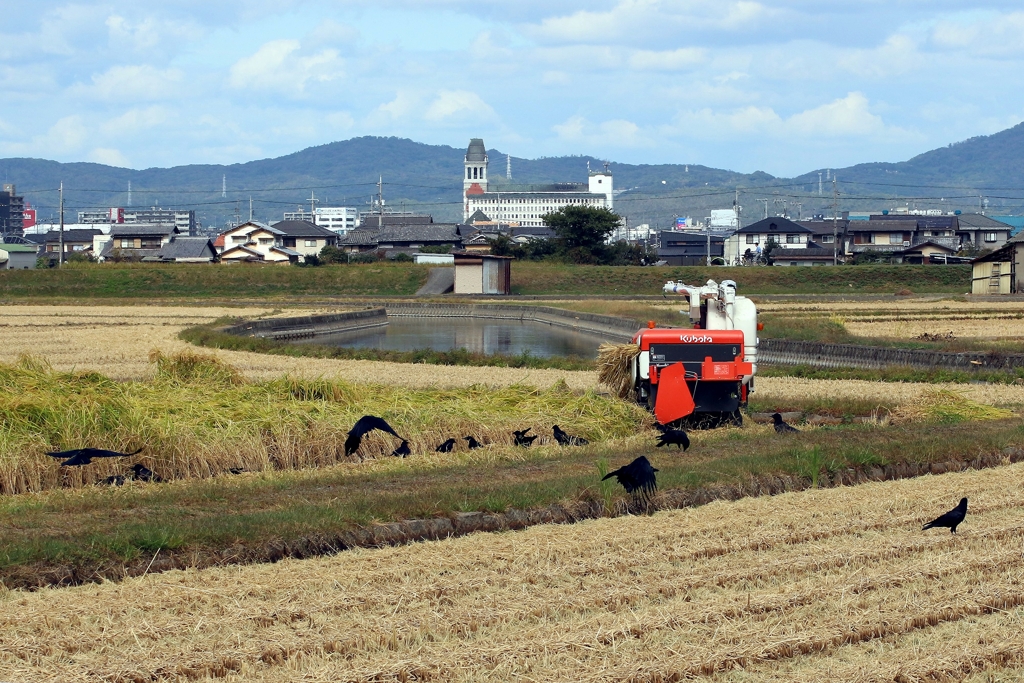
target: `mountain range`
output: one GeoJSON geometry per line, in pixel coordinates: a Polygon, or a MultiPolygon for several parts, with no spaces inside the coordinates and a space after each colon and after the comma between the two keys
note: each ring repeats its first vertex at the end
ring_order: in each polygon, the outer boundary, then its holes
{"type": "MultiPolygon", "coordinates": [[[[236,215],[248,218],[251,198],[254,218],[276,222],[284,211],[308,208],[311,192],[321,204],[366,207],[378,191],[378,179],[386,205],[395,209],[428,212],[439,221],[460,221],[464,148],[424,144],[401,138],[361,137],[313,147],[281,157],[228,165],[194,165],[136,170],[91,163],[67,163],[27,158],[0,159],[0,176],[37,208],[41,221],[56,215],[59,206],[57,188],[62,181],[65,189],[65,221],[74,222],[77,210],[130,205],[196,209],[199,220],[208,227],[220,226],[236,215]]],[[[838,177],[839,210],[877,210],[902,206],[970,211],[985,207],[989,213],[1012,213],[1024,210],[1024,123],[992,135],[977,137],[936,149],[897,163],[868,163],[837,169],[817,169],[793,178],[780,178],[761,172],[746,174],[699,165],[669,164],[651,165],[610,163],[616,188],[615,209],[633,224],[671,225],[676,216],[706,217],[712,209],[731,208],[738,196],[744,225],[769,214],[796,218],[832,212],[832,176],[838,177]]],[[[588,155],[529,159],[511,157],[512,180],[506,178],[507,156],[499,150],[488,150],[490,184],[497,189],[513,184],[553,182],[586,182],[588,168],[600,168],[605,161],[588,155]]]]}

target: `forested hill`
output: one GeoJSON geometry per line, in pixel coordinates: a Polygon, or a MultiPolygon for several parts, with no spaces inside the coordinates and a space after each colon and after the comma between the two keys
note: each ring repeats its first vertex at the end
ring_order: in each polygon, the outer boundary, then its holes
{"type": "MultiPolygon", "coordinates": [[[[0,175],[38,208],[41,219],[53,215],[58,205],[56,189],[62,180],[66,191],[66,217],[70,221],[80,209],[128,205],[128,183],[132,185],[132,205],[195,208],[204,225],[221,225],[237,211],[247,217],[251,196],[257,219],[279,220],[282,212],[309,205],[310,192],[325,204],[364,207],[376,191],[378,178],[383,178],[385,200],[396,209],[428,211],[439,220],[460,220],[464,147],[424,144],[401,138],[361,137],[310,148],[281,157],[229,165],[194,165],[134,170],[89,163],[66,163],[24,158],[0,159],[0,175]],[[227,177],[227,198],[222,197],[222,178],[227,177]]],[[[904,162],[862,164],[837,170],[846,209],[879,208],[887,198],[932,197],[948,196],[959,202],[955,207],[970,211],[978,204],[968,198],[987,192],[993,205],[1008,213],[1024,203],[1022,192],[991,192],[992,188],[1024,188],[1024,128],[1023,124],[990,136],[975,138],[925,153],[904,162]],[[957,193],[944,186],[957,186],[957,193]]],[[[784,201],[791,212],[799,202],[804,217],[828,209],[831,193],[817,194],[818,170],[789,180],[763,173],[743,174],[704,166],[675,164],[649,165],[622,164],[611,161],[617,191],[616,209],[633,223],[670,224],[675,215],[706,216],[712,208],[732,208],[734,190],[740,186],[744,224],[760,218],[760,197],[774,197],[773,214],[784,201]]],[[[527,159],[512,157],[512,183],[586,181],[588,167],[599,169],[605,160],[586,156],[527,159]]],[[[501,150],[490,150],[490,179],[495,188],[505,185],[506,157],[501,150]]]]}

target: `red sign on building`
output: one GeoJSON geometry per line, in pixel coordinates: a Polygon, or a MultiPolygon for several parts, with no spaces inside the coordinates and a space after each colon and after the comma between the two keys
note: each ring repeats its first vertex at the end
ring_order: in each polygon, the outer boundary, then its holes
{"type": "Polygon", "coordinates": [[[36,210],[31,208],[26,207],[23,211],[23,228],[27,229],[36,225],[36,210]]]}

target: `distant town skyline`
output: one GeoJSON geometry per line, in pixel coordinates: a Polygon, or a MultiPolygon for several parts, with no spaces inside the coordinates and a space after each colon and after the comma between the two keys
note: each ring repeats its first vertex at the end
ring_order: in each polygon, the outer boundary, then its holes
{"type": "Polygon", "coordinates": [[[5,23],[0,29],[0,157],[39,157],[65,162],[90,161],[133,168],[250,161],[362,135],[395,136],[460,148],[472,136],[519,157],[587,154],[629,163],[686,163],[784,176],[871,161],[898,161],[949,143],[1006,129],[1024,120],[1024,12],[1017,1],[980,1],[813,3],[802,0],[612,0],[500,3],[493,0],[346,1],[291,0],[201,3],[191,0],[39,2],[4,4],[5,23]]]}

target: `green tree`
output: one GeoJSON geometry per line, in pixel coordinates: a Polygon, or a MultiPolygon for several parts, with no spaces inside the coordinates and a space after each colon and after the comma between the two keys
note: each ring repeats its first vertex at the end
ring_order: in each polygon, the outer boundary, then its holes
{"type": "Polygon", "coordinates": [[[559,210],[546,214],[542,218],[547,225],[551,227],[558,237],[563,257],[575,263],[604,263],[607,259],[607,250],[604,242],[620,223],[620,217],[607,208],[596,208],[573,205],[568,205],[559,210]]]}

